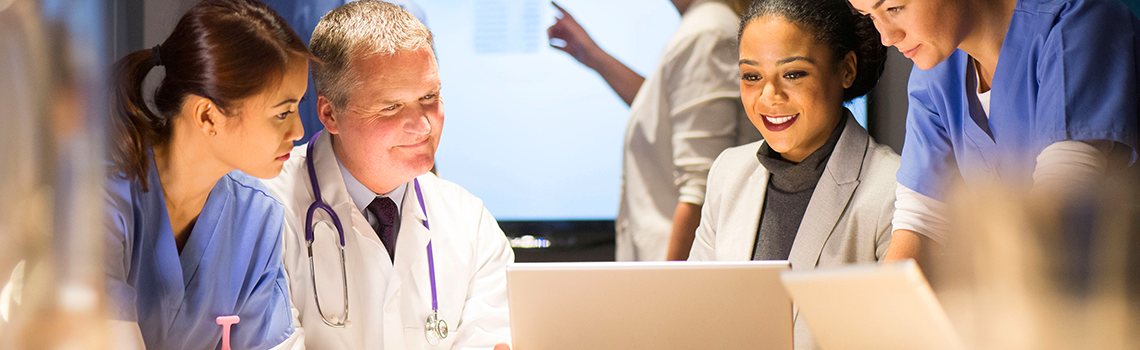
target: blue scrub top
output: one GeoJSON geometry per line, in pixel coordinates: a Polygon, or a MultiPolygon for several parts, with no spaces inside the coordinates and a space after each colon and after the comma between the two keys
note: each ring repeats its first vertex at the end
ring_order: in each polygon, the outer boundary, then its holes
{"type": "Polygon", "coordinates": [[[897,178],[900,184],[932,198],[943,199],[945,186],[961,178],[968,184],[992,180],[1026,189],[1031,183],[1037,155],[1050,144],[1066,140],[1109,140],[1127,147],[1130,165],[1137,157],[1140,111],[1140,21],[1119,0],[1019,0],[1003,43],[991,88],[990,116],[987,120],[976,97],[976,78],[968,54],[960,50],[930,70],[913,69],[908,83],[909,100],[906,137],[897,178]]]}
{"type": "Polygon", "coordinates": [[[147,349],[221,349],[222,327],[214,320],[219,316],[238,315],[241,321],[231,327],[230,346],[235,349],[267,349],[281,343],[294,332],[282,257],[283,205],[271,196],[260,181],[236,170],[222,177],[211,191],[181,254],[177,250],[160,183],[152,159],[148,178],[149,192],[143,192],[139,181],[112,176],[107,179],[106,199],[106,289],[112,305],[110,312],[113,319],[138,322],[147,349]]]}

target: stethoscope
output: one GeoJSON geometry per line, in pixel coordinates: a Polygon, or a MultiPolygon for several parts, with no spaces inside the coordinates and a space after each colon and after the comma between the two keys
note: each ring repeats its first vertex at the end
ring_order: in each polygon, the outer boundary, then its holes
{"type": "MultiPolygon", "coordinates": [[[[330,327],[343,328],[349,323],[348,318],[349,307],[345,252],[345,241],[343,228],[341,222],[331,206],[324,202],[321,195],[313,161],[313,150],[316,146],[316,141],[321,132],[317,132],[310,140],[306,153],[306,164],[314,195],[314,201],[307,210],[305,236],[314,294],[317,310],[324,323],[330,327]],[[334,315],[331,320],[323,312],[316,286],[314,263],[312,245],[314,241],[314,231],[312,226],[314,214],[318,209],[323,211],[331,218],[339,236],[339,249],[344,297],[343,319],[339,319],[334,315]]],[[[430,240],[427,245],[427,254],[432,300],[432,313],[428,317],[425,324],[425,336],[429,344],[433,346],[437,345],[442,339],[446,339],[449,333],[447,323],[442,319],[438,317],[438,304],[432,244],[430,240]]],[[[430,230],[427,218],[426,207],[419,182],[417,178],[413,182],[415,192],[420,206],[425,218],[423,222],[424,228],[430,230]]]]}

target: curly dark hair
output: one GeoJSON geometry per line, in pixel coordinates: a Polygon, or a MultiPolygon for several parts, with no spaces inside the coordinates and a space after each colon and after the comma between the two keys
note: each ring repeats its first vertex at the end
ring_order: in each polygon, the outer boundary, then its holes
{"type": "Polygon", "coordinates": [[[833,57],[838,61],[842,60],[848,52],[855,52],[857,67],[855,82],[844,90],[844,102],[866,94],[874,87],[883,72],[887,49],[881,45],[880,36],[871,19],[854,11],[846,0],[754,0],[742,16],[738,33],[738,41],[746,26],[758,18],[776,16],[801,25],[806,29],[814,33],[816,40],[826,44],[832,51],[833,57]]]}

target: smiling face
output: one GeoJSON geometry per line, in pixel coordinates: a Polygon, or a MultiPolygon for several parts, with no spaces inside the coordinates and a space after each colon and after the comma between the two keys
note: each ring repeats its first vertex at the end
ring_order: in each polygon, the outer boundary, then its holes
{"type": "Polygon", "coordinates": [[[749,23],[742,34],[740,47],[741,95],[748,117],[763,135],[766,143],[774,150],[790,161],[799,162],[823,145],[843,114],[842,102],[844,89],[852,85],[855,77],[855,54],[850,52],[838,63],[829,48],[815,39],[812,33],[782,18],[760,17],[749,23]]]}
{"type": "Polygon", "coordinates": [[[297,112],[299,101],[307,89],[308,75],[308,57],[298,56],[291,60],[279,86],[242,100],[236,111],[239,115],[229,118],[224,116],[216,120],[228,124],[221,126],[222,130],[216,134],[211,145],[215,154],[226,165],[258,178],[267,179],[275,177],[279,174],[293,146],[293,142],[303,137],[304,133],[302,124],[297,112]]]}
{"type": "Polygon", "coordinates": [[[349,92],[347,104],[343,110],[336,110],[323,96],[318,99],[318,114],[329,132],[334,135],[333,146],[338,158],[349,172],[364,185],[376,193],[386,193],[403,183],[429,171],[434,163],[434,155],[440,139],[444,119],[443,104],[439,94],[441,86],[435,59],[431,47],[427,46],[420,49],[387,55],[354,56],[349,74],[355,74],[357,81],[363,82],[358,89],[349,92]]]}
{"type": "Polygon", "coordinates": [[[966,10],[969,5],[963,0],[849,0],[853,7],[860,13],[870,16],[880,34],[884,46],[894,46],[905,56],[913,61],[920,69],[929,70],[949,57],[965,39],[972,24],[966,10]]]}

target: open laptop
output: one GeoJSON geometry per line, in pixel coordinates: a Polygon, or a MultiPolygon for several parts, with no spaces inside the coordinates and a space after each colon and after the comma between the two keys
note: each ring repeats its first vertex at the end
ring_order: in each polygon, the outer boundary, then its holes
{"type": "Polygon", "coordinates": [[[514,350],[607,349],[739,349],[792,350],[792,317],[791,302],[779,279],[780,273],[789,269],[787,261],[757,261],[753,262],[616,262],[594,263],[518,263],[507,266],[507,279],[514,350]]]}
{"type": "Polygon", "coordinates": [[[932,290],[914,260],[878,265],[860,265],[783,273],[782,280],[798,307],[798,317],[803,317],[822,350],[907,350],[918,349],[941,350],[965,350],[964,346],[932,290]]]}

